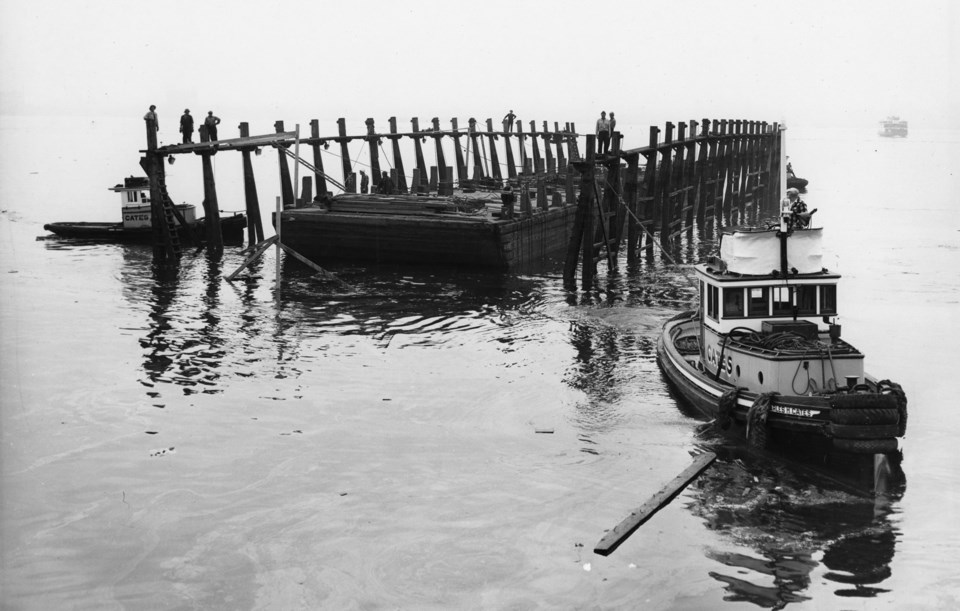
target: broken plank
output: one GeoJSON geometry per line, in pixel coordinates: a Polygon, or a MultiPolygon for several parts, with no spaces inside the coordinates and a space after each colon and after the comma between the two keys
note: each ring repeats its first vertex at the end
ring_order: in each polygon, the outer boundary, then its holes
{"type": "Polygon", "coordinates": [[[614,551],[639,527],[665,506],[716,459],[716,454],[707,452],[697,457],[692,464],[646,502],[638,508],[605,535],[597,544],[593,552],[605,557],[614,551]]]}

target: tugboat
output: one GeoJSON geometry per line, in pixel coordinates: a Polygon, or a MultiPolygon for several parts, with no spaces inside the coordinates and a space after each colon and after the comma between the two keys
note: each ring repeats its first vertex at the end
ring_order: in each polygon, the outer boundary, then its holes
{"type": "Polygon", "coordinates": [[[792,164],[788,161],[786,166],[787,176],[787,181],[786,186],[789,188],[795,188],[802,193],[806,193],[806,187],[808,183],[808,180],[803,178],[797,177],[793,171],[792,164]]]}
{"type": "MultiPolygon", "coordinates": [[[[58,222],[45,224],[43,229],[61,237],[86,240],[128,243],[148,243],[153,239],[152,228],[152,209],[149,194],[149,178],[131,176],[124,179],[124,183],[107,189],[120,194],[122,217],[122,222],[58,222]]],[[[221,218],[221,230],[225,244],[242,244],[246,218],[241,212],[221,218]]],[[[197,219],[195,215],[195,206],[188,204],[180,204],[175,207],[188,226],[178,225],[178,229],[183,237],[190,229],[195,233],[201,232],[205,219],[197,219]]]]}
{"type": "Polygon", "coordinates": [[[897,116],[892,115],[880,122],[880,126],[879,135],[886,137],[906,137],[908,133],[908,123],[906,120],[902,120],[897,116]]]}
{"type": "Polygon", "coordinates": [[[732,426],[755,448],[816,461],[821,467],[858,465],[861,471],[881,464],[876,458],[890,457],[897,463],[907,421],[907,400],[901,386],[889,380],[878,380],[864,371],[864,354],[841,337],[841,326],[837,324],[839,275],[823,267],[821,245],[823,228],[805,228],[810,215],[800,217],[789,210],[789,199],[782,200],[779,225],[757,228],[729,228],[722,233],[718,256],[694,266],[700,294],[700,309],[680,314],[666,322],[658,342],[658,362],[667,379],[685,401],[724,428],[732,426]]]}

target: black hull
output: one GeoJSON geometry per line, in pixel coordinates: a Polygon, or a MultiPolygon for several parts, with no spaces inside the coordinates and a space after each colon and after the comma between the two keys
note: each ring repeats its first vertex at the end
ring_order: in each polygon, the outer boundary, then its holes
{"type": "Polygon", "coordinates": [[[801,191],[801,192],[805,192],[808,181],[809,180],[801,178],[795,177],[788,177],[786,183],[788,188],[795,188],[801,191]]]}
{"type": "MultiPolygon", "coordinates": [[[[760,397],[758,393],[741,390],[733,405],[728,394],[724,406],[724,395],[735,388],[692,366],[677,350],[671,339],[680,324],[691,324],[688,316],[666,322],[657,347],[657,360],[668,382],[682,401],[704,418],[730,422],[727,433],[752,446],[823,467],[870,467],[877,455],[899,456],[897,436],[870,436],[871,431],[889,430],[891,425],[874,425],[869,421],[881,406],[884,410],[896,409],[896,397],[878,392],[861,394],[836,393],[831,395],[775,395],[761,435],[749,434],[747,424],[751,408],[760,397]],[[848,431],[856,434],[857,438],[844,438],[848,431]],[[837,424],[856,421],[857,425],[837,424]]],[[[905,426],[905,404],[901,418],[905,426]]]]}
{"type": "MultiPolygon", "coordinates": [[[[116,243],[150,244],[153,240],[153,233],[151,228],[125,228],[122,223],[68,222],[59,222],[44,224],[44,229],[62,238],[89,241],[116,243]]],[[[239,214],[221,219],[221,230],[224,243],[231,245],[242,244],[244,231],[247,223],[245,215],[239,214]]],[[[203,218],[192,224],[193,230],[203,237],[205,229],[203,218]]],[[[179,226],[178,231],[182,239],[187,237],[187,231],[179,226]]]]}

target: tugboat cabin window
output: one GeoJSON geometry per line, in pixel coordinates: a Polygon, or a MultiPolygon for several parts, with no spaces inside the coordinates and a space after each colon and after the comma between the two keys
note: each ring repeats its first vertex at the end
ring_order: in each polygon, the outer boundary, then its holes
{"type": "Polygon", "coordinates": [[[768,289],[765,287],[752,287],[747,289],[748,293],[748,316],[753,317],[765,317],[769,315],[768,296],[768,289]]]}
{"type": "Polygon", "coordinates": [[[798,315],[805,316],[815,316],[817,313],[817,287],[814,285],[800,285],[796,287],[797,293],[797,297],[798,315]]]}
{"type": "Polygon", "coordinates": [[[136,202],[138,198],[137,197],[137,192],[135,191],[128,191],[127,194],[127,201],[130,202],[136,202]]]}
{"type": "Polygon", "coordinates": [[[791,300],[791,291],[789,287],[773,287],[773,307],[772,316],[790,316],[793,312],[791,300]]]}
{"type": "Polygon", "coordinates": [[[719,300],[719,289],[716,285],[706,285],[707,299],[707,313],[710,318],[714,320],[718,320],[719,300]]]}
{"type": "Polygon", "coordinates": [[[836,285],[823,285],[819,287],[820,289],[820,313],[824,315],[834,315],[837,313],[836,292],[836,285]]]}
{"type": "Polygon", "coordinates": [[[724,317],[736,317],[740,318],[745,316],[744,301],[744,289],[740,288],[725,288],[723,291],[723,313],[724,317]]]}

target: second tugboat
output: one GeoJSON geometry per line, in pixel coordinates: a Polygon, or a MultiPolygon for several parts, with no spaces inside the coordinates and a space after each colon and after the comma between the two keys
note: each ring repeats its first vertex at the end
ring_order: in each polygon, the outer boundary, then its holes
{"type": "Polygon", "coordinates": [[[898,383],[873,378],[864,371],[864,354],[843,339],[834,318],[838,315],[837,286],[841,276],[822,267],[821,228],[805,228],[810,215],[798,219],[785,199],[781,206],[780,223],[768,228],[727,230],[722,234],[719,255],[695,267],[701,301],[698,311],[682,313],[665,323],[658,345],[658,361],[667,378],[685,400],[707,417],[715,418],[723,428],[736,423],[752,447],[805,456],[827,466],[859,464],[867,469],[875,465],[875,456],[899,457],[899,439],[906,433],[907,399],[898,383]]]}

